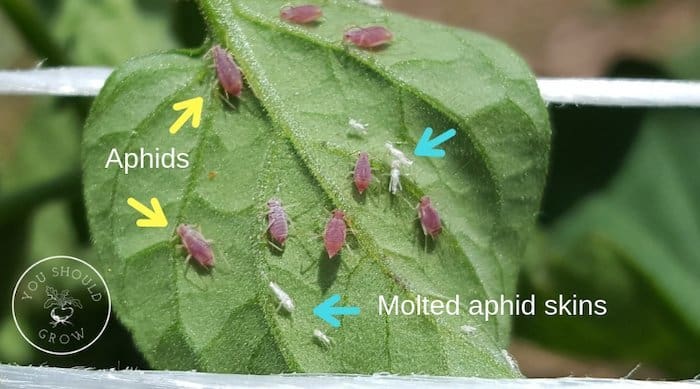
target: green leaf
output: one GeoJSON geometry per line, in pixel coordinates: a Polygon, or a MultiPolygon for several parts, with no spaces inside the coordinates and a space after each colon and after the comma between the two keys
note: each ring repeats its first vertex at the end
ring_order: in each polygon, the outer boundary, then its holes
{"type": "Polygon", "coordinates": [[[0,164],[0,180],[3,184],[2,190],[4,194],[25,189],[66,173],[78,167],[80,144],[78,130],[80,125],[74,112],[57,107],[53,99],[40,99],[34,107],[25,125],[21,130],[18,142],[11,158],[6,162],[0,164]]]}
{"type": "Polygon", "coordinates": [[[545,175],[550,133],[545,109],[532,76],[523,62],[502,45],[478,34],[430,24],[357,4],[327,2],[324,22],[312,28],[291,27],[276,20],[283,1],[200,2],[214,37],[233,52],[249,84],[234,111],[217,97],[211,60],[172,54],[149,56],[123,65],[111,76],[95,103],[86,127],[84,146],[85,189],[91,226],[118,316],[133,333],[136,343],[155,368],[258,373],[288,372],[419,373],[448,375],[517,376],[502,353],[508,342],[509,317],[496,317],[486,323],[466,314],[467,301],[513,295],[518,262],[538,208],[545,175]],[[442,131],[456,127],[459,135],[445,144],[446,159],[418,159],[402,176],[404,191],[394,198],[387,190],[390,158],[384,147],[385,141],[406,142],[398,146],[410,153],[427,125],[442,131]],[[411,299],[419,295],[446,300],[459,294],[463,306],[461,316],[378,316],[378,295],[411,299]],[[189,169],[132,169],[127,176],[114,167],[104,169],[111,148],[121,151],[171,151],[190,153],[189,169]],[[213,239],[217,264],[211,275],[183,262],[186,256],[171,241],[177,223],[200,224],[207,239],[213,239]],[[396,33],[397,40],[383,51],[363,52],[339,44],[345,25],[380,22],[396,33]],[[283,254],[266,245],[265,201],[275,196],[282,199],[293,222],[283,254]],[[345,209],[350,230],[348,246],[337,259],[328,260],[320,236],[333,208],[345,209]],[[414,207],[422,195],[430,195],[443,218],[444,230],[436,242],[425,245],[414,207]],[[362,315],[342,319],[341,329],[330,329],[311,310],[334,292],[343,295],[342,305],[360,306],[362,315]],[[139,215],[125,203],[129,196],[144,202],[157,196],[171,224],[165,229],[139,229],[134,224],[139,215]],[[179,115],[170,108],[174,103],[197,96],[204,97],[204,114],[198,130],[187,125],[174,136],[167,130],[179,115]],[[359,150],[368,151],[377,180],[363,196],[356,195],[349,173],[359,150]],[[266,287],[273,280],[292,296],[298,308],[289,316],[276,312],[277,302],[266,287]],[[319,327],[334,340],[327,350],[314,343],[311,332],[319,327]],[[367,136],[353,135],[347,123],[350,117],[370,125],[367,136]],[[463,324],[478,326],[477,334],[467,335],[459,331],[463,324]]]}
{"type": "Polygon", "coordinates": [[[697,167],[700,162],[697,151],[700,146],[699,115],[697,111],[667,111],[650,114],[628,159],[611,186],[578,206],[563,218],[542,241],[532,247],[529,263],[524,270],[529,279],[529,292],[537,293],[538,298],[549,298],[559,293],[576,293],[580,298],[607,299],[608,314],[603,317],[540,317],[519,322],[519,332],[548,345],[582,354],[613,357],[660,366],[681,377],[687,378],[696,374],[699,361],[697,351],[700,347],[700,254],[697,242],[700,238],[700,183],[697,179],[697,167]],[[569,336],[572,332],[587,336],[569,336]]]}
{"type": "Polygon", "coordinates": [[[118,64],[132,57],[145,54],[157,50],[162,50],[174,47],[175,43],[169,33],[166,22],[167,12],[146,12],[138,8],[135,0],[64,0],[61,4],[53,30],[58,39],[65,44],[72,63],[83,65],[107,65],[118,64]]]}

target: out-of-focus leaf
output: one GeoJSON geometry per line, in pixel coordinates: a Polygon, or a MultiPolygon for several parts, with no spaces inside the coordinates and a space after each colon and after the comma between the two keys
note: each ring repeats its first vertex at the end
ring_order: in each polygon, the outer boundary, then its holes
{"type": "MultiPolygon", "coordinates": [[[[551,162],[543,199],[539,222],[546,225],[554,222],[577,203],[591,194],[606,187],[617,172],[636,137],[649,108],[631,108],[583,106],[560,106],[550,105],[550,115],[553,131],[551,162]],[[591,150],[595,150],[595,158],[591,158],[591,150]]],[[[663,78],[667,76],[660,66],[644,61],[632,58],[617,61],[606,73],[605,77],[634,78],[663,78]]]]}
{"type": "Polygon", "coordinates": [[[133,0],[66,0],[61,2],[61,8],[57,15],[54,28],[56,35],[67,47],[68,56],[73,64],[88,65],[115,65],[135,56],[154,51],[166,50],[175,47],[175,43],[170,34],[167,20],[169,13],[167,8],[159,13],[142,11],[133,0]]]}
{"type": "Polygon", "coordinates": [[[556,348],[592,355],[622,358],[637,362],[648,362],[685,377],[695,375],[700,364],[700,238],[700,181],[697,177],[697,168],[700,164],[700,112],[689,110],[656,112],[650,115],[624,166],[609,188],[579,205],[552,228],[545,244],[535,244],[531,249],[529,262],[525,269],[530,288],[543,299],[561,293],[608,301],[608,315],[601,317],[583,318],[549,317],[518,320],[519,332],[556,348]]]}
{"type": "Polygon", "coordinates": [[[0,168],[0,180],[3,184],[3,194],[28,188],[75,169],[79,166],[80,143],[78,129],[81,125],[74,112],[56,105],[54,100],[46,98],[36,102],[31,115],[22,130],[17,148],[13,153],[15,158],[0,168]]]}
{"type": "Polygon", "coordinates": [[[194,0],[187,1],[178,1],[173,4],[173,8],[171,22],[171,29],[180,44],[186,47],[196,47],[202,44],[206,37],[207,29],[206,25],[200,13],[194,0]]]}

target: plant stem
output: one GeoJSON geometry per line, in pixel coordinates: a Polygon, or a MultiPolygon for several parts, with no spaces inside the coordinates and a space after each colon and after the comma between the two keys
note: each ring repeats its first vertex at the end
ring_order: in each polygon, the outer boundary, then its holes
{"type": "Polygon", "coordinates": [[[77,190],[80,191],[81,183],[81,178],[80,171],[77,169],[67,173],[20,191],[8,194],[0,197],[0,225],[12,220],[17,220],[18,217],[24,216],[38,206],[48,201],[73,195],[77,190]]]}
{"type": "Polygon", "coordinates": [[[70,64],[60,46],[53,40],[51,35],[46,28],[46,23],[42,19],[39,11],[33,2],[28,0],[0,0],[0,6],[14,25],[20,32],[34,52],[41,57],[46,58],[45,64],[51,66],[58,66],[70,64]]]}

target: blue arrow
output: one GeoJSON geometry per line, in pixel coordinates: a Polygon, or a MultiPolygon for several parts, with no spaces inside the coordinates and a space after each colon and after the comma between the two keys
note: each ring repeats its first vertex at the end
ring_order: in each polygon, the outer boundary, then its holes
{"type": "Polygon", "coordinates": [[[355,316],[360,314],[360,307],[337,307],[333,306],[342,299],[339,294],[334,294],[313,309],[314,314],[336,328],[340,327],[340,321],[334,315],[351,315],[355,316]]]}
{"type": "Polygon", "coordinates": [[[431,140],[431,137],[433,133],[433,129],[429,127],[424,130],[424,132],[415,148],[414,153],[417,156],[422,156],[436,158],[443,158],[445,155],[445,151],[441,149],[434,149],[438,146],[456,135],[456,129],[450,129],[431,140]]]}

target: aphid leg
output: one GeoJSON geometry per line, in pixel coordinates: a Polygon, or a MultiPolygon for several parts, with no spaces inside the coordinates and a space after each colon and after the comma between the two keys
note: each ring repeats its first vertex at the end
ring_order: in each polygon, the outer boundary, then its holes
{"type": "Polygon", "coordinates": [[[315,266],[318,266],[318,262],[316,261],[312,261],[312,263],[307,267],[300,270],[300,274],[304,274],[310,270],[315,266]]]}
{"type": "MultiPolygon", "coordinates": [[[[203,57],[205,59],[209,60],[213,59],[213,54],[214,46],[213,46],[208,50],[207,50],[203,57]]],[[[213,64],[211,65],[215,67],[215,65],[213,64]]]]}
{"type": "Polygon", "coordinates": [[[349,272],[350,270],[349,266],[348,266],[346,261],[342,257],[339,257],[340,263],[340,264],[343,268],[344,271],[349,272]]]}
{"type": "Polygon", "coordinates": [[[344,247],[346,250],[350,252],[350,254],[354,254],[353,250],[352,250],[347,242],[345,242],[344,247]]]}
{"type": "Polygon", "coordinates": [[[219,96],[224,103],[229,106],[232,110],[236,110],[236,108],[230,101],[227,93],[225,93],[225,95],[220,92],[219,91],[219,96]]]}
{"type": "MultiPolygon", "coordinates": [[[[405,198],[404,196],[400,196],[407,205],[411,208],[415,209],[414,205],[405,198]]],[[[413,219],[415,220],[419,220],[419,218],[417,216],[413,219]]]]}
{"type": "Polygon", "coordinates": [[[267,239],[267,243],[275,249],[280,252],[283,252],[284,250],[284,249],[275,244],[271,239],[267,239]]]}
{"type": "Polygon", "coordinates": [[[187,276],[189,268],[190,268],[189,264],[190,258],[191,260],[191,255],[187,255],[184,262],[185,266],[185,270],[184,273],[185,277],[187,276]]]}

